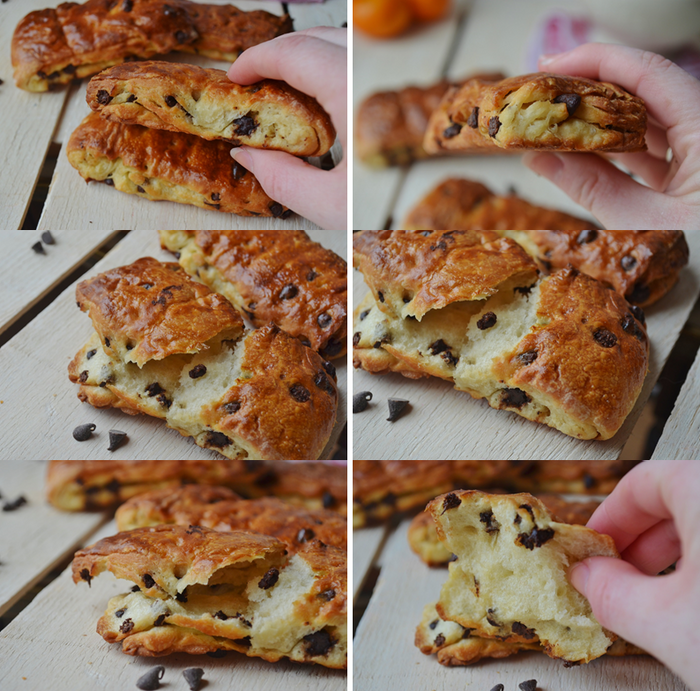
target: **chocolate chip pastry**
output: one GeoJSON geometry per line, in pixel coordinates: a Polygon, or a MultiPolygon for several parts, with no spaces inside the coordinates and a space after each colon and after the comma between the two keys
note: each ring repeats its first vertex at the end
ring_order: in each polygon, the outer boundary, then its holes
{"type": "Polygon", "coordinates": [[[92,78],[88,86],[86,99],[89,106],[107,120],[129,125],[138,125],[194,135],[207,140],[223,140],[233,145],[279,150],[299,156],[321,156],[330,150],[336,135],[329,116],[316,100],[279,81],[263,80],[247,87],[230,82],[225,71],[184,64],[158,61],[119,64],[92,78]]]}
{"type": "Polygon", "coordinates": [[[347,322],[347,263],[333,252],[310,240],[304,231],[186,231],[160,230],[161,247],[175,253],[180,264],[188,274],[223,295],[257,327],[272,323],[316,350],[325,358],[343,357],[346,352],[347,322]]]}
{"type": "Polygon", "coordinates": [[[546,149],[564,151],[630,152],[646,150],[645,138],[647,118],[644,102],[616,85],[585,79],[545,73],[536,73],[506,79],[496,82],[474,79],[447,93],[429,126],[423,146],[430,155],[452,150],[479,153],[488,148],[517,149],[546,149]]]}
{"type": "Polygon", "coordinates": [[[185,0],[89,0],[81,4],[68,1],[53,8],[31,12],[20,21],[12,37],[12,61],[16,86],[31,91],[47,91],[50,87],[95,74],[108,67],[122,62],[177,50],[198,53],[214,59],[231,62],[245,49],[293,30],[289,15],[279,17],[264,11],[243,12],[232,5],[205,5],[185,0]]]}
{"type": "Polygon", "coordinates": [[[612,538],[582,526],[556,522],[542,502],[530,494],[492,495],[477,491],[458,491],[435,498],[426,508],[434,518],[439,538],[458,559],[449,565],[448,579],[443,586],[436,609],[442,620],[456,623],[478,637],[519,644],[540,644],[547,655],[573,663],[586,663],[603,655],[618,636],[602,628],[594,617],[588,602],[568,581],[567,571],[572,565],[592,556],[620,557],[612,538]],[[536,598],[524,597],[522,593],[538,593],[536,598]]]}
{"type": "Polygon", "coordinates": [[[112,598],[96,629],[108,643],[121,642],[123,651],[129,655],[161,656],[179,652],[200,654],[231,650],[273,662],[283,658],[335,668],[347,667],[346,563],[345,550],[312,539],[290,556],[285,543],[273,537],[246,531],[218,532],[199,526],[163,525],[127,531],[102,540],[78,552],[73,561],[73,580],[89,582],[105,570],[135,583],[129,593],[112,598]]]}
{"type": "Polygon", "coordinates": [[[649,343],[641,310],[602,284],[570,267],[538,281],[535,263],[515,242],[492,231],[456,231],[415,233],[402,231],[365,231],[354,236],[355,264],[363,273],[371,292],[356,309],[354,365],[373,373],[398,371],[410,377],[439,376],[476,398],[485,398],[492,407],[508,410],[581,439],[608,439],[615,435],[631,411],[641,391],[648,367],[649,343]]]}
{"type": "Polygon", "coordinates": [[[92,112],[71,135],[66,150],[69,162],[87,182],[99,181],[120,191],[156,201],[165,200],[245,216],[272,216],[285,219],[292,215],[292,211],[270,198],[253,175],[230,158],[230,146],[222,141],[207,141],[193,135],[111,122],[92,112]]]}
{"type": "Polygon", "coordinates": [[[333,374],[335,369],[315,352],[273,325],[243,334],[241,316],[220,296],[216,297],[228,306],[227,320],[216,321],[217,330],[212,338],[206,299],[211,293],[208,288],[191,280],[177,264],[163,264],[149,257],[125,267],[116,268],[79,284],[76,293],[79,307],[89,313],[96,331],[71,362],[68,373],[71,381],[80,385],[78,397],[96,407],[116,407],[130,414],[144,413],[161,419],[202,447],[212,449],[231,459],[318,459],[331,434],[337,411],[338,394],[333,374]]]}
{"type": "MultiPolygon", "coordinates": [[[[212,459],[206,460],[160,461],[135,460],[83,461],[51,461],[47,473],[47,496],[52,505],[62,510],[71,511],[105,510],[139,495],[158,490],[176,491],[180,487],[194,483],[216,486],[210,490],[225,493],[226,489],[247,498],[278,497],[288,504],[312,511],[328,509],[342,515],[346,514],[346,467],[313,462],[291,463],[280,461],[264,461],[212,459]]],[[[183,497],[177,505],[186,503],[183,497]]],[[[199,495],[194,498],[201,503],[199,495]]]]}

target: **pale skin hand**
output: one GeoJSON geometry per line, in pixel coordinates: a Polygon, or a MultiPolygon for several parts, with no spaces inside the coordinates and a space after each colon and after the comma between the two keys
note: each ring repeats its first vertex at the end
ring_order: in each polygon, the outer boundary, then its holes
{"type": "Polygon", "coordinates": [[[622,165],[645,181],[651,188],[638,183],[601,156],[585,153],[528,152],[523,159],[526,165],[558,186],[575,201],[585,207],[608,229],[696,229],[700,227],[700,82],[673,63],[653,53],[620,46],[604,44],[586,44],[566,53],[540,58],[539,68],[545,71],[615,83],[644,100],[648,111],[647,152],[615,155],[622,165]],[[672,162],[666,162],[669,146],[673,154],[672,162]]]}
{"type": "Polygon", "coordinates": [[[590,602],[595,616],[603,626],[652,654],[679,675],[691,689],[700,690],[700,496],[700,461],[647,461],[633,469],[596,511],[587,526],[612,537],[623,560],[601,557],[590,558],[572,567],[569,576],[571,582],[590,602]],[[675,573],[660,577],[655,575],[678,561],[675,573]]]}
{"type": "MultiPolygon", "coordinates": [[[[281,80],[317,99],[330,116],[339,138],[343,151],[347,151],[347,30],[327,27],[316,28],[284,35],[273,40],[246,50],[229,69],[228,76],[235,83],[248,85],[265,78],[281,80]]],[[[269,196],[325,229],[347,229],[347,163],[346,156],[332,171],[323,171],[287,153],[243,147],[238,147],[230,152],[234,159],[255,175],[269,196]]]]}

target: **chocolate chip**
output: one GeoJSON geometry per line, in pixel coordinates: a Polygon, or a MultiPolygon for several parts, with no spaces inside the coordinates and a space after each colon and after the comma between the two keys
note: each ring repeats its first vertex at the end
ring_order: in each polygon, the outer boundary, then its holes
{"type": "Polygon", "coordinates": [[[443,131],[443,137],[446,139],[450,139],[456,137],[461,131],[462,127],[463,126],[455,122],[443,131]]]}
{"type": "Polygon", "coordinates": [[[108,349],[109,348],[111,343],[109,338],[105,338],[105,345],[108,349]]]}
{"type": "Polygon", "coordinates": [[[254,132],[257,128],[258,124],[254,118],[249,115],[245,115],[232,121],[232,124],[235,125],[234,132],[237,136],[248,136],[254,132]]]}
{"type": "Polygon", "coordinates": [[[629,301],[635,303],[644,303],[648,301],[650,297],[650,291],[649,287],[641,283],[636,284],[631,293],[626,296],[629,301]]]}
{"type": "Polygon", "coordinates": [[[371,308],[361,312],[359,316],[359,320],[362,321],[365,319],[370,312],[371,310],[371,308]]]}
{"type": "Polygon", "coordinates": [[[139,586],[137,585],[135,585],[131,587],[130,591],[133,592],[140,592],[141,590],[139,586]]]}
{"type": "Polygon", "coordinates": [[[508,407],[521,408],[532,400],[525,392],[520,389],[514,388],[507,388],[502,390],[501,401],[502,404],[508,407]]]}
{"type": "Polygon", "coordinates": [[[325,601],[330,601],[334,599],[336,595],[336,591],[333,589],[329,589],[322,592],[317,595],[318,598],[325,601]]]}
{"type": "Polygon", "coordinates": [[[304,648],[307,655],[313,657],[323,656],[327,654],[334,645],[335,643],[328,632],[324,630],[321,630],[307,635],[302,638],[305,642],[304,648]]]}
{"type": "Polygon", "coordinates": [[[91,583],[92,578],[90,574],[90,571],[86,568],[85,568],[80,571],[80,578],[88,583],[90,587],[91,583]]]}
{"type": "Polygon", "coordinates": [[[488,126],[488,133],[492,138],[495,137],[499,130],[501,125],[501,123],[497,116],[494,116],[489,119],[488,126]]]}
{"type": "Polygon", "coordinates": [[[329,509],[333,507],[336,503],[335,499],[331,493],[325,490],[322,496],[322,505],[324,509],[329,509]]]}
{"type": "Polygon", "coordinates": [[[136,686],[143,691],[153,691],[160,688],[160,681],[163,677],[165,670],[164,666],[158,666],[151,669],[137,680],[136,686]]]}
{"type": "Polygon", "coordinates": [[[199,378],[205,375],[207,371],[207,367],[202,364],[197,364],[193,369],[189,371],[190,378],[195,379],[199,378]]]}
{"type": "Polygon", "coordinates": [[[22,506],[28,504],[27,500],[24,496],[20,495],[15,500],[5,502],[2,508],[3,512],[11,512],[16,510],[22,506]]]}
{"type": "Polygon", "coordinates": [[[199,691],[204,674],[203,668],[188,668],[183,671],[183,675],[191,691],[199,691]]]}
{"type": "Polygon", "coordinates": [[[47,245],[54,245],[55,241],[50,231],[45,231],[44,233],[43,231],[41,238],[43,242],[47,245]]]}
{"type": "Polygon", "coordinates": [[[367,408],[369,401],[371,401],[373,397],[372,393],[368,391],[363,391],[353,395],[353,414],[363,412],[367,408]]]}
{"type": "Polygon", "coordinates": [[[222,408],[227,414],[233,414],[239,411],[241,407],[241,403],[238,401],[233,401],[223,405],[222,408]]]}
{"type": "Polygon", "coordinates": [[[279,299],[284,300],[292,299],[298,295],[298,288],[293,284],[286,284],[279,294],[279,299]]]}
{"type": "Polygon", "coordinates": [[[533,363],[537,359],[539,354],[537,350],[531,350],[518,355],[518,359],[524,364],[528,365],[533,363]]]}
{"type": "Polygon", "coordinates": [[[220,193],[212,193],[211,196],[212,201],[216,201],[216,202],[220,201],[221,197],[220,198],[220,193]]]}
{"type": "Polygon", "coordinates": [[[527,627],[519,622],[514,622],[511,627],[513,633],[522,637],[528,640],[534,639],[536,635],[534,630],[527,627]]]}
{"type": "Polygon", "coordinates": [[[311,281],[316,280],[314,279],[320,275],[313,270],[311,270],[307,273],[306,277],[306,281],[311,281]]]}
{"type": "Polygon", "coordinates": [[[327,374],[335,381],[336,379],[336,368],[331,362],[325,361],[323,363],[323,367],[327,374]]]}
{"type": "Polygon", "coordinates": [[[486,330],[492,328],[497,322],[497,316],[494,312],[489,312],[481,316],[483,317],[477,321],[477,327],[481,330],[486,330]]]}
{"type": "Polygon", "coordinates": [[[91,423],[80,425],[74,429],[72,434],[74,439],[80,442],[85,441],[91,438],[92,432],[96,429],[96,425],[91,423]]]}
{"type": "Polygon", "coordinates": [[[490,608],[487,610],[487,614],[486,618],[488,623],[492,626],[496,627],[500,627],[501,625],[495,618],[495,610],[490,608]]]}
{"type": "Polygon", "coordinates": [[[89,360],[95,355],[97,351],[96,349],[92,349],[86,353],[86,359],[89,360]]]}
{"type": "Polygon", "coordinates": [[[563,94],[553,99],[553,103],[558,104],[563,103],[566,105],[567,111],[569,116],[573,115],[576,110],[579,106],[581,102],[581,96],[577,94],[563,94]]]}
{"type": "Polygon", "coordinates": [[[232,165],[232,174],[234,181],[241,181],[248,171],[243,166],[236,162],[232,165]]]}
{"type": "Polygon", "coordinates": [[[324,372],[318,372],[314,377],[314,383],[318,388],[332,396],[335,396],[335,389],[329,378],[328,378],[324,372]]]}
{"type": "Polygon", "coordinates": [[[611,348],[617,345],[618,341],[617,336],[608,330],[606,329],[601,329],[594,333],[594,338],[596,342],[600,345],[605,348],[611,348]]]}
{"type": "Polygon", "coordinates": [[[537,687],[537,681],[533,679],[523,682],[519,684],[519,688],[523,691],[536,691],[537,687]]]}
{"type": "Polygon", "coordinates": [[[378,291],[378,298],[381,303],[383,303],[385,302],[384,293],[383,295],[382,291],[378,291]]]}
{"type": "Polygon", "coordinates": [[[441,338],[431,344],[429,347],[429,350],[432,355],[436,355],[445,351],[449,350],[450,348],[441,338]]]}
{"type": "Polygon", "coordinates": [[[459,356],[454,355],[451,350],[448,350],[442,353],[441,352],[441,357],[448,365],[452,366],[456,366],[459,361],[459,356]]]}
{"type": "Polygon", "coordinates": [[[142,578],[143,582],[146,587],[147,588],[151,588],[155,586],[156,585],[155,581],[151,575],[149,574],[145,574],[142,578]]]}
{"type": "Polygon", "coordinates": [[[116,430],[109,430],[109,442],[108,451],[112,452],[119,448],[127,439],[127,434],[124,432],[116,430]]]}
{"type": "MultiPolygon", "coordinates": [[[[128,633],[133,630],[134,626],[133,619],[128,618],[124,620],[119,629],[121,633],[128,633]]],[[[139,688],[144,688],[143,686],[139,688]]]]}
{"type": "Polygon", "coordinates": [[[133,0],[124,0],[122,7],[123,11],[126,12],[131,12],[133,8],[133,0]]]}
{"type": "Polygon", "coordinates": [[[447,245],[445,241],[441,238],[436,244],[430,245],[430,251],[434,251],[438,249],[445,250],[447,249],[447,245]]]}
{"type": "Polygon", "coordinates": [[[633,316],[630,314],[624,317],[621,321],[621,325],[624,331],[629,334],[633,335],[641,341],[643,341],[645,337],[644,333],[633,316]]]}
{"type": "Polygon", "coordinates": [[[591,489],[595,486],[595,480],[589,473],[585,473],[583,479],[585,488],[590,490],[591,489]]]}
{"type": "Polygon", "coordinates": [[[531,287],[518,287],[514,288],[514,294],[515,292],[519,293],[524,296],[529,296],[531,292],[533,286],[529,286],[531,287]]]}
{"type": "Polygon", "coordinates": [[[274,586],[277,582],[279,578],[279,571],[276,567],[271,567],[267,572],[261,579],[258,583],[258,588],[266,590],[274,586]]]}
{"type": "Polygon", "coordinates": [[[339,354],[345,346],[343,341],[331,338],[323,348],[320,352],[320,354],[326,357],[333,357],[339,354]]]}
{"type": "Polygon", "coordinates": [[[598,230],[584,230],[579,233],[577,240],[577,244],[587,244],[592,242],[596,240],[598,236],[598,230]]]}
{"type": "Polygon", "coordinates": [[[117,618],[121,618],[124,614],[126,612],[126,608],[121,608],[123,609],[118,610],[114,613],[117,618]]]}
{"type": "Polygon", "coordinates": [[[393,398],[389,398],[388,401],[389,412],[389,416],[386,420],[392,422],[398,419],[406,409],[409,404],[409,400],[405,399],[393,398]]]}
{"type": "Polygon", "coordinates": [[[190,38],[188,34],[188,33],[182,30],[180,30],[175,33],[175,37],[179,44],[186,43],[189,39],[190,38]]]}
{"type": "Polygon", "coordinates": [[[178,602],[185,603],[189,602],[188,601],[188,597],[186,591],[181,592],[183,593],[176,593],[175,598],[178,602]]]}
{"type": "Polygon", "coordinates": [[[282,217],[284,214],[284,207],[277,202],[272,202],[268,207],[272,213],[273,217],[278,218],[282,217]]]}
{"type": "Polygon", "coordinates": [[[637,264],[637,260],[634,256],[630,255],[625,255],[621,260],[621,265],[624,271],[628,272],[634,269],[637,264]]]}
{"type": "Polygon", "coordinates": [[[219,448],[224,448],[228,446],[232,443],[231,439],[224,434],[219,432],[213,431],[208,431],[206,438],[206,444],[209,446],[219,448]]]}
{"type": "Polygon", "coordinates": [[[434,645],[438,647],[440,647],[444,645],[446,640],[443,634],[438,634],[435,639],[434,641],[434,645]]]}
{"type": "Polygon", "coordinates": [[[155,382],[150,384],[146,387],[145,392],[149,397],[153,397],[158,395],[164,393],[165,391],[158,382],[155,382]]]}
{"type": "Polygon", "coordinates": [[[35,253],[40,254],[46,254],[46,253],[42,244],[40,241],[39,241],[34,244],[31,248],[35,253]]]}
{"type": "Polygon", "coordinates": [[[491,691],[504,691],[504,685],[502,684],[498,684],[492,688],[491,691]]]}
{"type": "Polygon", "coordinates": [[[142,186],[138,185],[137,186],[137,191],[142,194],[145,194],[145,190],[142,186]]]}
{"type": "Polygon", "coordinates": [[[79,378],[79,382],[81,383],[85,383],[89,377],[89,370],[85,370],[80,373],[79,378]]]}
{"type": "Polygon", "coordinates": [[[168,96],[165,96],[164,100],[167,106],[172,108],[179,104],[175,97],[171,95],[166,95],[168,96]]]}
{"type": "Polygon", "coordinates": [[[190,535],[197,534],[202,535],[204,534],[204,530],[201,526],[197,525],[190,525],[186,531],[186,534],[190,535]]]}
{"type": "Polygon", "coordinates": [[[486,528],[485,529],[488,534],[498,533],[500,529],[500,523],[495,519],[491,510],[488,510],[480,513],[480,522],[485,524],[486,528]]]}
{"type": "Polygon", "coordinates": [[[531,551],[536,547],[540,547],[554,537],[554,529],[539,529],[536,525],[529,534],[523,533],[519,533],[516,543],[531,551]]]}
{"type": "Polygon", "coordinates": [[[218,619],[224,621],[228,619],[229,617],[222,610],[218,610],[213,616],[218,619]]]}
{"type": "Polygon", "coordinates": [[[165,625],[165,619],[166,619],[168,615],[166,614],[160,614],[155,620],[153,626],[155,627],[159,627],[165,625]]]}
{"type": "Polygon", "coordinates": [[[304,543],[311,540],[315,537],[315,533],[311,529],[301,528],[297,534],[296,538],[299,543],[304,543]]]}
{"type": "Polygon", "coordinates": [[[445,496],[443,502],[443,510],[441,515],[447,511],[459,507],[461,504],[461,500],[455,493],[450,493],[445,496]]]}
{"type": "Polygon", "coordinates": [[[105,185],[114,187],[114,183],[113,179],[109,178],[107,178],[103,181],[105,185]]]}
{"type": "Polygon", "coordinates": [[[642,308],[635,305],[632,305],[630,308],[634,316],[641,324],[645,324],[646,322],[645,314],[642,308]]]}
{"type": "Polygon", "coordinates": [[[474,129],[478,129],[478,123],[479,107],[474,107],[467,120],[467,124],[470,128],[474,129]]]}
{"type": "Polygon", "coordinates": [[[103,105],[107,105],[112,99],[108,91],[102,89],[98,90],[96,98],[99,104],[103,105]]]}
{"type": "Polygon", "coordinates": [[[132,94],[131,93],[127,99],[127,103],[132,103],[136,101],[137,99],[136,95],[132,94]]]}
{"type": "Polygon", "coordinates": [[[317,323],[319,327],[324,329],[329,327],[332,323],[333,320],[331,315],[327,313],[323,313],[317,317],[317,323]]]}

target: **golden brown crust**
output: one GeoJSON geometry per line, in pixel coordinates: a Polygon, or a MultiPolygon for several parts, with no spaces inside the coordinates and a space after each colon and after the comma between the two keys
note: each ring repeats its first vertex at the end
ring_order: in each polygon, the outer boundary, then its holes
{"type": "Polygon", "coordinates": [[[233,213],[244,216],[271,216],[288,219],[292,212],[270,198],[253,175],[230,158],[230,146],[221,141],[208,141],[192,135],[110,122],[93,112],[86,117],[70,137],[66,150],[69,162],[87,182],[94,181],[104,182],[117,190],[155,201],[164,200],[193,205],[205,209],[233,213]]]}
{"type": "Polygon", "coordinates": [[[444,231],[423,233],[398,231],[364,231],[354,234],[354,266],[361,271],[381,310],[391,315],[416,317],[420,321],[429,310],[438,310],[455,302],[483,300],[506,286],[529,286],[536,280],[538,271],[530,257],[514,242],[501,238],[493,231],[444,231]]]}
{"type": "Polygon", "coordinates": [[[103,71],[92,79],[88,85],[86,99],[89,106],[107,120],[128,125],[137,125],[195,135],[208,140],[223,140],[235,146],[246,146],[284,151],[299,156],[321,156],[329,151],[336,137],[330,118],[317,101],[280,81],[265,80],[246,86],[234,84],[223,70],[159,61],[145,61],[121,64],[103,71]]]}
{"type": "Polygon", "coordinates": [[[76,289],[76,300],[81,310],[88,313],[107,354],[120,356],[125,362],[133,362],[140,366],[151,360],[162,360],[173,354],[189,354],[209,350],[208,342],[236,339],[243,335],[244,321],[227,300],[200,283],[192,281],[176,262],[165,264],[146,256],[127,266],[112,269],[79,283],[76,289]]]}
{"type": "Polygon", "coordinates": [[[333,252],[312,241],[304,231],[201,231],[160,231],[161,246],[179,255],[179,262],[188,273],[225,296],[258,327],[272,322],[291,335],[307,341],[313,349],[330,358],[342,357],[346,351],[347,319],[347,266],[345,261],[333,252]]]}
{"type": "Polygon", "coordinates": [[[495,194],[481,183],[461,178],[450,178],[440,183],[410,210],[402,227],[408,230],[450,229],[455,230],[484,230],[550,228],[572,233],[594,227],[591,222],[571,216],[559,211],[533,205],[513,194],[501,196],[495,194]]]}
{"type": "Polygon", "coordinates": [[[426,149],[469,150],[492,146],[508,149],[534,148],[567,151],[596,151],[619,152],[642,151],[646,149],[645,139],[647,116],[644,102],[615,85],[591,80],[544,73],[517,76],[494,83],[486,83],[473,80],[464,84],[458,92],[447,94],[445,109],[437,112],[447,113],[452,124],[440,132],[433,128],[429,134],[435,138],[432,143],[426,142],[426,149]]]}
{"type": "Polygon", "coordinates": [[[31,12],[21,20],[15,30],[12,41],[12,60],[17,86],[32,91],[45,91],[55,85],[67,83],[74,79],[90,76],[106,68],[130,59],[143,58],[178,50],[200,53],[211,58],[232,61],[245,49],[293,30],[289,15],[279,17],[263,11],[243,12],[230,5],[202,5],[184,0],[89,0],[81,4],[71,2],[63,3],[56,8],[31,12]]]}

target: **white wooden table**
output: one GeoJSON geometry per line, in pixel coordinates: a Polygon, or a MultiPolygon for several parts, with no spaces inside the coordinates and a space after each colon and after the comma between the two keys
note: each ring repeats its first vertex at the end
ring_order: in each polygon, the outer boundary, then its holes
{"type": "MultiPolygon", "coordinates": [[[[455,391],[450,383],[436,378],[409,380],[398,374],[374,375],[355,369],[353,380],[355,392],[366,390],[373,392],[373,400],[365,411],[353,416],[354,459],[386,459],[549,459],[560,460],[617,459],[627,442],[661,372],[700,293],[700,231],[686,231],[691,249],[691,264],[682,273],[679,284],[659,302],[646,310],[648,331],[651,344],[650,370],[642,392],[632,412],[617,435],[609,441],[583,441],[571,438],[551,428],[531,422],[514,414],[492,409],[485,402],[472,399],[468,394],[455,391]],[[412,409],[392,424],[387,422],[388,410],[386,401],[390,397],[409,399],[412,409]]],[[[697,383],[699,364],[689,378],[682,404],[680,399],[676,419],[668,424],[660,447],[683,455],[686,442],[698,453],[698,442],[692,431],[698,431],[700,412],[697,383]]],[[[354,304],[358,304],[367,291],[361,275],[355,271],[354,304]]],[[[666,458],[678,459],[682,456],[674,455],[666,458]]]]}
{"type": "Polygon", "coordinates": [[[388,689],[431,690],[467,689],[471,691],[486,691],[500,683],[507,689],[517,689],[519,683],[531,679],[538,680],[538,688],[547,691],[599,691],[604,688],[619,691],[636,691],[640,689],[654,689],[660,691],[688,691],[686,685],[659,662],[649,657],[602,658],[585,665],[568,669],[561,662],[535,652],[522,653],[503,660],[485,660],[467,667],[446,667],[439,664],[435,656],[425,656],[414,645],[413,640],[416,627],[421,620],[423,607],[438,600],[441,587],[447,578],[447,568],[428,568],[411,550],[407,541],[408,519],[392,534],[378,558],[368,559],[357,552],[364,543],[363,530],[355,531],[355,569],[360,562],[378,566],[381,571],[367,608],[358,626],[354,643],[354,691],[384,691],[388,689]]]}
{"type": "MultiPolygon", "coordinates": [[[[317,228],[313,223],[296,215],[287,220],[237,216],[170,202],[153,202],[120,192],[98,183],[87,184],[68,163],[65,146],[72,132],[90,111],[85,101],[85,91],[87,80],[44,94],[26,92],[14,86],[9,48],[16,24],[29,12],[59,5],[61,0],[13,0],[0,4],[0,43],[5,47],[0,53],[0,78],[5,82],[0,87],[0,110],[4,119],[0,131],[0,229],[20,229],[50,146],[56,144],[62,147],[38,228],[54,230],[83,228],[136,229],[170,228],[179,229],[195,229],[215,226],[220,229],[317,228]]],[[[326,0],[321,4],[289,4],[288,9],[297,31],[324,24],[339,27],[347,20],[347,0],[326,0]]],[[[244,10],[262,9],[278,15],[283,13],[282,3],[269,0],[236,0],[236,6],[244,10]]],[[[190,54],[174,53],[162,58],[223,69],[229,64],[190,54]]],[[[332,151],[335,162],[342,157],[337,143],[332,151]]],[[[230,4],[229,0],[207,0],[213,4],[230,4]]]]}
{"type": "MultiPolygon", "coordinates": [[[[206,689],[254,689],[258,691],[275,691],[282,688],[292,691],[343,691],[347,686],[344,672],[316,666],[280,662],[275,664],[233,653],[221,659],[180,654],[157,659],[132,657],[122,654],[120,644],[108,645],[94,630],[111,597],[126,591],[131,584],[107,574],[94,580],[89,589],[85,583],[75,585],[67,568],[62,574],[42,590],[0,633],[0,665],[3,689],[37,691],[48,689],[80,691],[136,689],[136,680],[154,665],[163,665],[167,669],[161,686],[166,689],[187,689],[182,670],[188,667],[202,667],[205,671],[206,689]]],[[[30,502],[13,513],[0,513],[0,616],[56,564],[70,559],[77,548],[117,532],[113,520],[107,523],[105,514],[65,514],[48,506],[43,498],[44,462],[15,463],[0,460],[0,490],[10,498],[23,493],[30,502]]]]}
{"type": "MultiPolygon", "coordinates": [[[[580,15],[585,13],[581,0],[473,0],[454,0],[452,14],[443,20],[423,27],[399,38],[388,40],[372,39],[358,31],[355,36],[355,85],[353,98],[355,113],[363,100],[376,91],[399,89],[408,85],[428,85],[444,77],[459,80],[471,74],[498,71],[510,76],[536,71],[536,67],[527,60],[529,44],[533,33],[547,14],[557,9],[580,15]]],[[[552,184],[527,169],[517,155],[508,157],[466,156],[434,159],[413,164],[404,168],[370,169],[355,156],[354,177],[354,229],[401,228],[408,211],[442,180],[451,177],[462,177],[480,181],[496,193],[505,194],[511,188],[533,203],[557,209],[584,218],[593,219],[588,213],[552,184]]],[[[615,38],[596,28],[591,39],[615,43],[615,38]]]]}
{"type": "MultiPolygon", "coordinates": [[[[67,368],[70,361],[92,332],[91,320],[75,306],[75,282],[0,349],[0,444],[0,461],[44,458],[63,459],[188,459],[220,457],[215,452],[199,447],[159,421],[144,415],[129,416],[116,409],[97,410],[77,399],[77,387],[68,380],[67,368]],[[89,442],[77,443],[72,437],[72,431],[78,424],[97,423],[97,432],[89,442]],[[109,429],[118,429],[128,433],[129,441],[115,452],[107,452],[109,429]]],[[[104,240],[104,234],[88,231],[54,231],[56,245],[47,248],[46,255],[37,255],[29,249],[40,234],[36,232],[15,231],[5,234],[9,256],[18,260],[8,264],[3,278],[8,294],[18,313],[61,274],[104,240]],[[27,275],[33,278],[29,282],[22,279],[27,275]],[[75,255],[70,255],[70,248],[76,248],[75,255]]],[[[130,263],[143,256],[152,256],[165,261],[173,261],[173,255],[161,250],[157,230],[131,232],[88,272],[79,281],[110,268],[130,263]]],[[[340,394],[337,421],[330,440],[321,457],[330,457],[346,420],[347,369],[345,358],[335,360],[340,394]]],[[[347,240],[345,231],[309,230],[312,238],[345,258],[347,253],[347,240]]],[[[14,320],[10,314],[4,320],[9,323],[14,320]]]]}

